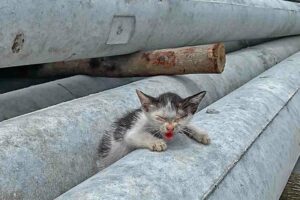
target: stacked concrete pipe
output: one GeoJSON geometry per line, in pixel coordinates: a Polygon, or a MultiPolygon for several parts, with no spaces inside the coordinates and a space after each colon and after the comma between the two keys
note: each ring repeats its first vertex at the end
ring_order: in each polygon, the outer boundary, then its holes
{"type": "Polygon", "coordinates": [[[219,111],[212,114],[203,110],[194,117],[193,124],[208,131],[212,139],[212,143],[208,146],[201,145],[182,135],[178,135],[165,152],[159,153],[146,150],[137,150],[118,161],[61,196],[57,200],[85,199],[90,200],[114,199],[118,200],[133,199],[192,199],[230,200],[251,199],[278,199],[300,154],[300,67],[300,51],[256,78],[210,106],[207,108],[219,111]]]}
{"type": "MultiPolygon", "coordinates": [[[[71,77],[65,78],[54,81],[49,78],[40,79],[30,78],[4,78],[0,79],[0,93],[7,93],[0,96],[0,104],[2,105],[0,108],[0,121],[28,113],[60,103],[109,89],[135,81],[143,78],[113,78],[91,77],[83,75],[78,75],[71,77]]],[[[256,40],[246,40],[226,42],[224,44],[226,49],[226,53],[228,53],[259,44],[275,39],[258,39],[256,40]]],[[[21,68],[17,67],[15,69],[15,74],[19,74],[21,68]]],[[[295,51],[298,43],[295,43],[295,51]]],[[[2,74],[3,70],[0,70],[0,74],[2,74]]],[[[292,52],[288,50],[288,54],[292,52]]],[[[30,70],[30,66],[27,66],[30,70]]]]}
{"type": "Polygon", "coordinates": [[[140,80],[142,78],[112,78],[92,77],[81,75],[71,77],[57,80],[33,86],[26,88],[13,91],[5,93],[0,95],[0,122],[4,120],[45,108],[51,106],[85,96],[95,93],[114,88],[123,85],[127,84],[134,81],[140,80]]]}
{"type": "MultiPolygon", "coordinates": [[[[109,89],[135,81],[141,78],[111,78],[91,77],[79,75],[76,76],[50,82],[14,91],[0,95],[0,121],[28,113],[74,99],[98,92],[109,89]]],[[[256,46],[244,51],[243,55],[247,53],[256,51],[255,55],[260,57],[255,59],[259,63],[249,63],[250,66],[256,65],[260,67],[254,67],[250,74],[243,73],[241,80],[234,85],[229,86],[232,90],[251,79],[259,73],[294,53],[300,50],[300,36],[286,38],[256,46]]],[[[228,47],[225,51],[233,51],[245,47],[259,43],[266,40],[251,40],[249,41],[239,41],[224,43],[228,47]]],[[[235,70],[226,70],[222,76],[214,75],[209,76],[203,75],[196,75],[199,79],[203,79],[202,83],[208,81],[212,82],[211,77],[222,77],[232,76],[228,74],[233,72],[235,70]]],[[[229,62],[226,67],[231,67],[232,63],[229,62]]],[[[244,59],[240,58],[240,63],[243,63],[244,59]]],[[[238,67],[234,73],[238,73],[239,68],[238,67]]],[[[231,56],[229,55],[229,60],[231,56]]]]}
{"type": "Polygon", "coordinates": [[[192,0],[167,0],[159,1],[147,0],[139,1],[119,0],[83,1],[79,0],[67,1],[58,1],[39,0],[37,4],[36,0],[28,0],[26,4],[19,5],[19,0],[10,0],[1,3],[0,22],[0,27],[5,27],[0,33],[0,67],[7,67],[85,58],[108,56],[131,53],[141,50],[177,47],[182,46],[206,44],[221,41],[229,41],[249,39],[268,38],[300,34],[300,9],[297,4],[278,0],[192,0]]]}
{"type": "Polygon", "coordinates": [[[225,49],[226,53],[234,52],[235,51],[240,50],[240,49],[249,47],[253,46],[270,41],[277,39],[281,39],[279,38],[270,38],[268,39],[262,39],[244,40],[234,41],[224,42],[225,49]]]}
{"type": "Polygon", "coordinates": [[[203,90],[208,90],[208,95],[200,107],[202,108],[222,97],[282,60],[299,49],[299,36],[268,43],[236,52],[228,55],[225,70],[221,75],[190,75],[174,77],[155,77],[142,80],[117,88],[79,99],[71,101],[15,118],[1,122],[0,127],[0,186],[0,199],[52,199],[78,184],[96,173],[95,166],[97,148],[101,137],[105,130],[109,130],[113,121],[127,111],[139,107],[139,102],[135,95],[135,89],[139,89],[153,95],[168,91],[175,91],[184,97],[203,90]]]}
{"type": "MultiPolygon", "coordinates": [[[[9,77],[5,78],[0,78],[0,95],[11,91],[25,88],[31,86],[45,83],[46,82],[52,81],[55,79],[51,78],[32,79],[28,78],[16,78],[9,77]]],[[[1,74],[1,70],[0,72],[1,74]]]]}

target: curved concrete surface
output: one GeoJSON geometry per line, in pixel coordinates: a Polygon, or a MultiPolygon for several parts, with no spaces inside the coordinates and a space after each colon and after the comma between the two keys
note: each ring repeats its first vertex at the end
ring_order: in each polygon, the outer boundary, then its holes
{"type": "Polygon", "coordinates": [[[212,143],[208,146],[201,145],[181,135],[171,144],[166,152],[159,153],[146,150],[138,150],[133,152],[59,197],[57,200],[83,199],[88,200],[111,200],[140,199],[149,200],[182,199],[195,200],[204,199],[229,200],[252,199],[278,199],[300,154],[300,67],[300,52],[299,52],[213,104],[208,107],[218,110],[219,114],[209,114],[204,110],[196,114],[193,122],[197,126],[207,130],[212,139],[212,143]]]}
{"type": "Polygon", "coordinates": [[[217,100],[245,83],[299,49],[300,45],[299,37],[295,37],[268,43],[236,52],[228,55],[225,70],[221,75],[190,75],[174,77],[155,77],[142,80],[117,88],[64,103],[25,115],[4,121],[0,123],[0,186],[0,198],[17,197],[14,199],[52,199],[91,176],[95,173],[95,163],[97,148],[101,137],[105,130],[109,130],[111,122],[129,109],[133,109],[139,106],[139,102],[135,94],[135,90],[139,89],[153,95],[168,91],[174,91],[185,96],[204,90],[208,90],[208,95],[201,105],[202,108],[217,100]]]}
{"type": "Polygon", "coordinates": [[[1,2],[0,27],[6,27],[0,31],[0,67],[7,67],[70,60],[117,55],[135,52],[140,50],[166,48],[214,43],[227,41],[276,37],[300,34],[300,9],[297,4],[278,0],[184,0],[145,0],[141,1],[119,0],[84,1],[80,0],[51,1],[47,0],[27,0],[25,4],[20,4],[18,0],[11,0],[1,2]]]}

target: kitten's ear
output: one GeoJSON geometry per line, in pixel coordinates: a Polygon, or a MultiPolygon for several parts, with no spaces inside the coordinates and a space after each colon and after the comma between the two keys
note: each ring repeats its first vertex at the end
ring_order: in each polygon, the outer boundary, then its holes
{"type": "Polygon", "coordinates": [[[192,113],[193,115],[196,112],[199,104],[204,97],[206,93],[206,91],[202,91],[202,92],[196,94],[188,97],[184,99],[182,104],[182,108],[188,112],[192,113]]]}
{"type": "Polygon", "coordinates": [[[155,98],[145,94],[142,92],[138,90],[136,90],[137,96],[138,96],[141,103],[142,107],[145,112],[149,112],[150,108],[154,106],[155,98]]]}

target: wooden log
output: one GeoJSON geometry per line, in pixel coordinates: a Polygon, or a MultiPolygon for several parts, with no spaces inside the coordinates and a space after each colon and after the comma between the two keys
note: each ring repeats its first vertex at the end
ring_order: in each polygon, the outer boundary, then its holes
{"type": "Polygon", "coordinates": [[[74,61],[60,62],[45,64],[35,70],[33,69],[27,73],[31,76],[43,77],[56,76],[65,76],[83,74],[93,76],[118,77],[148,76],[157,75],[175,75],[184,74],[207,73],[219,73],[223,72],[225,64],[225,49],[223,43],[216,43],[218,44],[204,45],[170,49],[166,49],[142,52],[139,52],[132,54],[117,56],[102,58],[98,58],[86,59],[74,61]]]}

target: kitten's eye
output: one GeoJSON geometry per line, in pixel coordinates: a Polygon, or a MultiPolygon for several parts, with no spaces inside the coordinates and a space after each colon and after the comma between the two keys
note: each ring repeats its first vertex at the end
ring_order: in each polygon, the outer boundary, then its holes
{"type": "Polygon", "coordinates": [[[175,121],[178,121],[188,116],[187,115],[186,113],[185,115],[179,116],[176,117],[175,121]]]}
{"type": "Polygon", "coordinates": [[[166,120],[167,119],[161,116],[156,116],[156,118],[158,121],[165,122],[166,120]]]}

